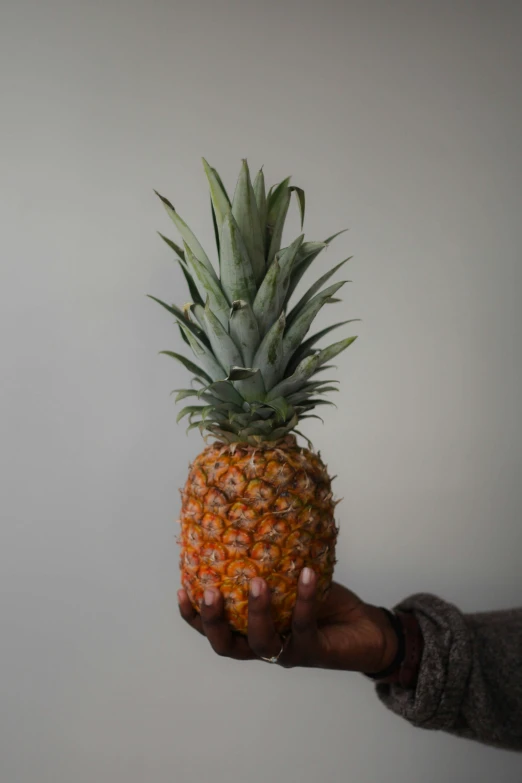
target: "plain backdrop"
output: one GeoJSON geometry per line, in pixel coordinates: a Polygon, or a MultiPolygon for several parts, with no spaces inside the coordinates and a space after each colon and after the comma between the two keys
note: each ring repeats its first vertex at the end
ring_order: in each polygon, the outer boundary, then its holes
{"type": "MultiPolygon", "coordinates": [[[[281,783],[403,783],[514,783],[522,778],[521,756],[412,727],[380,705],[369,682],[357,674],[296,670],[219,659],[177,616],[176,517],[189,461],[201,448],[200,437],[177,426],[171,389],[185,384],[186,372],[157,351],[181,347],[171,318],[144,296],[147,292],[181,304],[188,298],[179,271],[155,230],[176,235],[152,189],[169,196],[212,253],[213,239],[202,154],[216,166],[232,190],[243,156],[273,183],[290,173],[308,196],[307,237],[316,240],[349,226],[317,266],[317,272],[353,253],[342,303],[318,318],[320,323],[361,316],[356,344],[339,359],[340,405],[306,428],[336,479],[341,529],[337,577],[370,601],[390,606],[412,592],[431,591],[472,612],[522,604],[522,396],[522,153],[522,12],[519,2],[227,0],[4,0],[1,10],[1,307],[0,780],[4,783],[281,783]]],[[[287,237],[298,231],[297,209],[293,206],[287,237]]]]}

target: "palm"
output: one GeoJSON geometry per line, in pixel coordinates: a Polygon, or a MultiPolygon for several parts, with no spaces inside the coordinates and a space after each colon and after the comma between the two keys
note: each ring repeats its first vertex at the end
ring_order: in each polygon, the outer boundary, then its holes
{"type": "Polygon", "coordinates": [[[276,655],[282,666],[307,666],[364,671],[378,671],[386,667],[385,659],[394,653],[393,631],[382,610],[364,603],[352,592],[338,583],[333,583],[327,598],[319,603],[316,596],[316,575],[309,569],[304,569],[298,584],[297,597],[292,620],[292,632],[286,641],[282,658],[280,653],[282,640],[275,629],[272,616],[271,597],[267,584],[258,578],[252,581],[257,584],[256,593],[250,592],[248,615],[248,636],[244,636],[233,632],[227,621],[223,597],[219,591],[211,589],[211,603],[202,602],[199,614],[192,606],[185,591],[181,590],[179,596],[181,614],[190,625],[208,638],[213,648],[218,654],[242,660],[276,655]],[[301,578],[308,570],[308,579],[301,578]]]}
{"type": "Polygon", "coordinates": [[[368,607],[352,592],[338,583],[333,583],[329,595],[318,607],[317,616],[318,636],[325,663],[332,668],[352,668],[356,670],[365,670],[379,669],[381,662],[382,635],[372,616],[372,607],[368,607]]]}

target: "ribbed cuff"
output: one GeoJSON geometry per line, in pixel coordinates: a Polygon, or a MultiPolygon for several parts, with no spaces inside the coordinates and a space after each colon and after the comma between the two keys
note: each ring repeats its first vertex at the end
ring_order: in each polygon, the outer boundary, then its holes
{"type": "Polygon", "coordinates": [[[465,693],[471,666],[472,654],[470,635],[462,615],[457,608],[432,595],[418,593],[404,601],[395,609],[414,613],[419,623],[425,641],[415,689],[409,690],[395,684],[377,683],[377,695],[387,707],[416,726],[437,729],[450,729],[455,725],[465,693]]]}

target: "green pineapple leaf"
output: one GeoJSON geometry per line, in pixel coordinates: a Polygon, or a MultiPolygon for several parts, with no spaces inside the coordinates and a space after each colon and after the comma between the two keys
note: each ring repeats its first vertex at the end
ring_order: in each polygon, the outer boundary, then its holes
{"type": "MultiPolygon", "coordinates": [[[[325,371],[331,369],[338,369],[337,365],[323,365],[321,366],[320,366],[316,369],[315,374],[317,374],[325,371]]],[[[331,382],[333,381],[329,381],[327,382],[331,382]]],[[[337,382],[339,381],[335,381],[333,382],[337,382]]]]}
{"type": "Polygon", "coordinates": [[[269,195],[267,207],[266,232],[266,247],[268,248],[267,259],[267,267],[271,264],[276,254],[280,249],[283,230],[290,202],[291,192],[289,188],[290,177],[288,177],[275,188],[269,195]]]}
{"type": "Polygon", "coordinates": [[[233,214],[229,211],[224,218],[221,231],[221,253],[220,260],[221,286],[229,302],[236,300],[244,300],[252,304],[256,294],[256,279],[248,252],[233,214]]]}
{"type": "Polygon", "coordinates": [[[248,402],[264,398],[266,391],[262,375],[259,369],[254,370],[247,368],[232,368],[231,372],[232,376],[238,378],[234,382],[235,387],[244,399],[248,402]],[[243,373],[241,378],[239,373],[243,373]]]}
{"type": "Polygon", "coordinates": [[[306,442],[307,446],[310,450],[313,450],[313,444],[311,440],[304,434],[301,431],[294,428],[294,433],[300,437],[306,442]]]}
{"type": "Polygon", "coordinates": [[[203,165],[210,189],[212,203],[216,221],[218,234],[221,229],[225,215],[230,211],[230,202],[220,178],[215,169],[211,168],[203,157],[203,165]]]}
{"type": "Polygon", "coordinates": [[[303,189],[295,186],[291,186],[290,191],[295,193],[297,197],[300,215],[301,225],[301,231],[304,225],[305,213],[305,193],[303,189]]]}
{"type": "Polygon", "coordinates": [[[302,343],[293,355],[291,360],[288,365],[287,370],[287,374],[293,372],[293,371],[299,362],[304,356],[309,355],[313,352],[312,348],[320,339],[333,330],[341,326],[360,320],[361,319],[349,319],[349,320],[337,323],[327,327],[313,335],[302,343]]]}
{"type": "Polygon", "coordinates": [[[318,357],[318,366],[324,365],[328,361],[329,361],[339,354],[351,345],[357,338],[355,335],[333,344],[319,352],[318,357]]]}
{"type": "Polygon", "coordinates": [[[244,404],[244,399],[238,392],[230,381],[223,380],[223,381],[214,382],[204,388],[199,392],[199,396],[204,396],[206,393],[211,392],[213,396],[224,402],[232,402],[240,407],[244,404]]]}
{"type": "Polygon", "coordinates": [[[169,305],[161,300],[151,295],[147,295],[147,297],[156,302],[173,315],[177,320],[177,321],[182,323],[200,340],[209,347],[209,342],[203,330],[197,325],[188,319],[183,310],[182,310],[175,305],[169,305]]]}
{"type": "Polygon", "coordinates": [[[215,239],[216,247],[218,257],[218,261],[220,258],[220,231],[218,225],[215,211],[212,199],[210,199],[210,203],[212,219],[215,239]]]}
{"type": "Polygon", "coordinates": [[[301,415],[299,418],[300,421],[307,419],[318,419],[324,426],[324,420],[319,416],[315,414],[304,414],[306,415],[301,415]]]}
{"type": "MultiPolygon", "coordinates": [[[[318,383],[315,389],[311,390],[315,394],[321,394],[335,392],[339,392],[340,390],[338,387],[323,385],[320,383],[318,383]]],[[[329,381],[330,383],[334,382],[338,383],[338,381],[329,381]]]]}
{"type": "Polygon", "coordinates": [[[187,283],[192,300],[196,303],[201,304],[202,300],[200,296],[197,288],[190,273],[187,268],[185,253],[177,244],[159,232],[158,233],[159,235],[166,243],[177,255],[177,260],[187,283]]]}
{"type": "Polygon", "coordinates": [[[178,321],[178,325],[177,323],[180,333],[180,335],[184,342],[190,347],[190,343],[182,328],[180,323],[178,321]]]}
{"type": "Polygon", "coordinates": [[[241,367],[235,366],[231,368],[229,374],[226,380],[232,381],[236,381],[245,380],[253,377],[260,371],[250,368],[241,367]]]}
{"type": "Polygon", "coordinates": [[[177,255],[182,261],[185,261],[185,254],[183,250],[173,241],[158,231],[158,234],[162,239],[177,255]]]}
{"type": "Polygon", "coordinates": [[[203,305],[204,301],[200,294],[192,276],[188,270],[186,265],[180,262],[180,266],[186,281],[192,301],[197,305],[203,305]]]}
{"type": "Polygon", "coordinates": [[[222,379],[225,373],[223,368],[211,350],[208,348],[181,323],[180,327],[184,332],[191,348],[198,361],[202,364],[204,368],[214,381],[222,379]]]}
{"type": "Polygon", "coordinates": [[[302,347],[306,350],[310,349],[311,347],[323,337],[335,329],[350,323],[358,322],[362,319],[348,319],[348,320],[331,325],[323,329],[317,333],[312,336],[302,343],[302,347]]]}
{"type": "Polygon", "coordinates": [[[186,406],[177,414],[176,422],[179,423],[184,417],[188,415],[192,415],[199,412],[203,412],[209,409],[202,406],[186,406]]]}
{"type": "Polygon", "coordinates": [[[176,389],[170,393],[177,393],[175,399],[175,403],[177,403],[184,399],[189,397],[198,396],[198,392],[194,389],[176,389]]]}
{"type": "Polygon", "coordinates": [[[216,402],[215,399],[212,403],[212,408],[222,414],[226,415],[227,419],[231,417],[229,416],[246,415],[248,414],[242,414],[242,407],[239,406],[231,402],[216,402]]]}
{"type": "Polygon", "coordinates": [[[287,397],[299,389],[314,372],[318,364],[318,356],[310,356],[303,359],[298,366],[292,375],[284,379],[271,389],[267,395],[266,400],[271,401],[279,397],[287,397]]]}
{"type": "Polygon", "coordinates": [[[285,327],[285,315],[283,311],[278,319],[268,331],[256,352],[252,366],[259,368],[262,374],[266,388],[270,389],[280,380],[284,369],[283,362],[284,357],[283,350],[283,338],[285,327]]]}
{"type": "Polygon", "coordinates": [[[202,434],[205,427],[202,421],[196,421],[190,423],[186,430],[186,434],[188,434],[191,430],[195,429],[199,429],[201,434],[202,434]]]}
{"type": "Polygon", "coordinates": [[[316,407],[320,405],[328,405],[337,408],[336,404],[329,400],[325,400],[320,398],[310,398],[307,402],[306,406],[303,406],[308,410],[312,410],[316,407]]]}
{"type": "Polygon", "coordinates": [[[322,251],[327,247],[326,243],[312,242],[305,242],[301,247],[297,257],[292,271],[291,278],[285,302],[286,304],[295,290],[305,272],[322,251]]]}
{"type": "Polygon", "coordinates": [[[239,412],[231,412],[229,415],[229,422],[235,425],[240,425],[240,427],[244,427],[249,425],[253,418],[248,414],[239,412]]]}
{"type": "Polygon", "coordinates": [[[290,421],[284,427],[278,428],[272,431],[270,435],[270,440],[277,440],[282,438],[293,430],[298,423],[299,420],[297,414],[295,414],[290,421]]]}
{"type": "Polygon", "coordinates": [[[231,367],[241,365],[242,361],[242,357],[236,345],[212,310],[207,302],[204,314],[207,330],[208,338],[213,351],[218,361],[228,374],[231,367]]]}
{"type": "MultiPolygon", "coordinates": [[[[265,273],[264,245],[263,240],[263,227],[261,223],[255,193],[251,181],[247,161],[243,159],[241,171],[237,184],[232,204],[232,212],[245,245],[254,275],[255,284],[259,285],[265,273]]],[[[255,296],[255,287],[252,295],[255,296]]]]}
{"type": "Polygon", "coordinates": [[[285,397],[279,397],[269,401],[262,403],[266,406],[274,410],[278,417],[281,422],[286,422],[288,418],[291,418],[295,413],[291,405],[289,405],[285,397]]]}
{"type": "Polygon", "coordinates": [[[210,425],[205,428],[214,435],[220,440],[224,440],[229,444],[241,442],[241,437],[237,434],[232,433],[234,432],[227,432],[224,425],[210,425]]]}
{"type": "Polygon", "coordinates": [[[243,300],[234,300],[232,304],[231,312],[229,318],[229,325],[230,335],[241,352],[243,359],[242,365],[249,367],[252,366],[253,358],[260,342],[259,327],[250,304],[243,300]]]}
{"type": "Polygon", "coordinates": [[[204,314],[205,310],[203,305],[199,304],[191,304],[190,307],[191,312],[195,318],[202,332],[206,333],[207,326],[205,321],[204,314]]]}
{"type": "Polygon", "coordinates": [[[162,202],[167,213],[178,229],[184,241],[190,248],[192,252],[199,261],[207,270],[210,275],[217,279],[215,271],[208,257],[196,237],[187,225],[177,213],[170,201],[156,191],[154,191],[162,202]]]}
{"type": "Polygon", "coordinates": [[[302,310],[306,304],[322,287],[343,265],[353,257],[349,257],[344,260],[335,266],[317,280],[306,292],[288,315],[287,320],[288,324],[291,324],[302,310]]]}
{"type": "Polygon", "coordinates": [[[333,294],[342,287],[345,281],[341,281],[330,286],[312,298],[304,307],[295,320],[289,327],[283,339],[283,350],[287,364],[292,355],[298,348],[316,316],[320,310],[333,294]]]}
{"type": "MultiPolygon", "coordinates": [[[[324,382],[314,382],[308,381],[297,391],[287,396],[287,401],[293,405],[301,404],[313,397],[324,393],[335,392],[339,391],[339,389],[332,386],[324,385],[324,382]]],[[[325,383],[340,383],[337,381],[329,381],[325,383]]]]}
{"type": "Polygon", "coordinates": [[[257,205],[260,225],[262,232],[262,238],[263,252],[265,257],[266,252],[265,243],[265,232],[267,213],[267,205],[264,174],[262,167],[258,172],[253,183],[253,187],[257,205]]]}
{"type": "Polygon", "coordinates": [[[212,378],[203,370],[195,364],[190,360],[183,356],[171,351],[165,350],[158,353],[169,356],[175,359],[185,366],[185,368],[195,375],[210,383],[212,382],[212,378]]]}
{"type": "Polygon", "coordinates": [[[229,304],[217,279],[208,273],[208,271],[193,254],[187,244],[185,247],[188,262],[193,269],[197,280],[197,285],[201,296],[205,301],[208,299],[213,311],[218,319],[224,327],[228,327],[228,318],[229,304]]]}
{"type": "Polygon", "coordinates": [[[250,426],[248,426],[242,430],[242,434],[251,435],[263,435],[271,433],[273,430],[273,425],[271,421],[256,420],[258,421],[251,422],[250,426]]]}
{"type": "Polygon", "coordinates": [[[295,259],[303,240],[303,234],[275,258],[269,268],[254,300],[253,311],[259,325],[260,332],[263,337],[279,316],[282,310],[290,280],[291,272],[295,259]]]}
{"type": "Polygon", "coordinates": [[[325,244],[328,245],[335,239],[339,236],[348,231],[350,229],[346,229],[339,231],[331,236],[324,240],[325,244]]]}

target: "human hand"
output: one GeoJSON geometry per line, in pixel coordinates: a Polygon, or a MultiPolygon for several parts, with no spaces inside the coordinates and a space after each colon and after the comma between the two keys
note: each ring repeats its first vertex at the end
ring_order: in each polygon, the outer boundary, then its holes
{"type": "Polygon", "coordinates": [[[192,606],[184,589],[178,592],[180,613],[189,625],[207,637],[217,655],[243,660],[266,658],[278,655],[284,646],[277,662],[287,668],[298,666],[348,670],[373,673],[386,669],[394,659],[397,652],[397,636],[385,613],[377,607],[366,604],[348,589],[334,582],[325,601],[318,602],[316,596],[316,576],[312,569],[304,568],[300,576],[290,635],[284,641],[274,628],[270,607],[270,592],[265,581],[259,578],[253,579],[250,584],[248,612],[248,636],[237,634],[230,627],[225,617],[223,597],[217,588],[206,589],[199,614],[192,606]]]}

